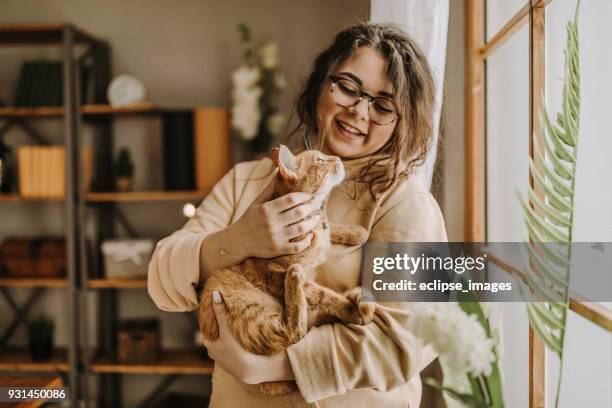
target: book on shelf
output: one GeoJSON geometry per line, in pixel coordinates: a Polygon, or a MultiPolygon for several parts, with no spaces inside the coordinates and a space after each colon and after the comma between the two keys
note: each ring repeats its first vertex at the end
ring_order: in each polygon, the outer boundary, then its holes
{"type": "MultiPolygon", "coordinates": [[[[23,63],[20,71],[15,93],[14,106],[22,107],[62,106],[64,85],[63,74],[63,66],[62,62],[49,60],[39,60],[37,61],[29,61],[23,63]]],[[[81,90],[80,99],[84,105],[89,100],[90,92],[89,86],[91,74],[91,67],[82,64],[78,73],[80,81],[77,85],[81,90]]]]}

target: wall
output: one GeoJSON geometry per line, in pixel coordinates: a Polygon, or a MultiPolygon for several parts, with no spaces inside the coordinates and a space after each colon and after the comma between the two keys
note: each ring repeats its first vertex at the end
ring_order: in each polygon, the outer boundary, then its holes
{"type": "MultiPolygon", "coordinates": [[[[308,72],[313,56],[333,39],[333,35],[348,24],[367,18],[370,3],[366,0],[303,1],[258,0],[256,8],[253,1],[243,0],[217,1],[183,0],[179,2],[166,0],[129,1],[109,0],[102,2],[75,0],[0,0],[1,22],[70,22],[109,42],[112,48],[113,74],[130,73],[143,81],[147,89],[148,100],[166,106],[229,105],[229,73],[239,65],[241,57],[237,25],[240,21],[251,25],[256,46],[268,41],[276,41],[280,47],[282,71],[286,74],[289,86],[282,103],[288,114],[297,89],[308,72]]],[[[136,161],[135,189],[162,189],[160,124],[158,119],[122,118],[115,123],[115,147],[128,146],[136,161]]],[[[61,204],[37,203],[2,203],[0,208],[0,239],[8,236],[63,232],[63,209],[61,204]]],[[[157,316],[161,318],[164,347],[175,347],[191,342],[192,334],[189,316],[159,312],[143,290],[120,291],[120,313],[122,317],[137,316],[157,316]]],[[[181,213],[182,203],[132,203],[119,206],[140,235],[160,238],[181,227],[186,220],[181,213]]],[[[46,58],[60,58],[59,48],[23,47],[2,47],[0,51],[0,99],[12,101],[21,62],[25,59],[46,58]]],[[[133,405],[160,380],[154,376],[126,376],[124,391],[127,406],[133,405]]],[[[68,303],[62,290],[49,290],[33,309],[32,315],[45,311],[57,317],[68,314],[68,303]]],[[[61,143],[61,129],[59,121],[37,120],[32,125],[56,143],[61,143]]],[[[191,377],[181,381],[179,386],[197,393],[208,380],[201,377],[191,377]]],[[[95,324],[96,293],[89,295],[90,339],[96,344],[95,324]]],[[[67,343],[68,329],[67,322],[58,319],[56,340],[59,345],[67,343]]],[[[7,141],[12,145],[30,142],[24,133],[16,129],[7,134],[7,141]]],[[[0,332],[9,325],[10,307],[0,302],[0,332]]],[[[23,302],[28,290],[14,290],[15,298],[23,302]]],[[[25,331],[20,329],[13,343],[25,343],[25,331]]],[[[84,127],[82,136],[86,145],[91,139],[90,129],[84,127]]]]}

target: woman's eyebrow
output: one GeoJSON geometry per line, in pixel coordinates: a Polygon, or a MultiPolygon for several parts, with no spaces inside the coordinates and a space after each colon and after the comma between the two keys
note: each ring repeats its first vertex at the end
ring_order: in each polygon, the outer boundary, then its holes
{"type": "MultiPolygon", "coordinates": [[[[340,72],[339,75],[344,75],[349,77],[361,87],[363,86],[363,82],[362,81],[359,77],[352,73],[348,72],[340,72]]],[[[393,94],[385,91],[379,91],[378,94],[379,95],[393,99],[393,94]]]]}

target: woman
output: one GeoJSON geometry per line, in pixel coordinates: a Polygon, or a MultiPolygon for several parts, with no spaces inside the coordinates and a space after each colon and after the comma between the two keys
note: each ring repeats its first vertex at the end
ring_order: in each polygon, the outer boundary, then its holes
{"type": "MultiPolygon", "coordinates": [[[[369,242],[446,241],[444,222],[436,202],[411,174],[414,167],[422,163],[431,138],[434,86],[427,62],[418,47],[398,30],[385,26],[361,24],[339,33],[333,44],[315,59],[314,68],[298,100],[299,126],[294,133],[304,138],[305,145],[342,158],[347,174],[347,181],[332,191],[327,207],[329,222],[360,224],[369,231],[369,242]]],[[[216,294],[215,312],[220,328],[220,338],[206,345],[215,363],[211,407],[286,407],[315,405],[322,407],[418,407],[421,395],[419,372],[435,358],[435,353],[415,338],[404,326],[409,314],[400,303],[378,304],[374,322],[364,326],[333,323],[311,328],[304,338],[285,352],[272,356],[257,356],[242,349],[227,329],[222,294],[216,294]],[[296,381],[299,391],[285,396],[270,397],[259,394],[252,384],[291,379],[296,381]]],[[[274,177],[271,160],[267,159],[238,164],[215,187],[184,227],[158,243],[149,267],[148,292],[160,309],[171,311],[187,311],[197,308],[196,288],[211,271],[240,262],[247,257],[268,258],[302,250],[309,245],[309,235],[298,243],[288,241],[313,228],[316,217],[308,217],[314,210],[306,193],[293,193],[270,201],[274,177]]],[[[317,269],[317,281],[341,293],[359,284],[360,248],[333,245],[327,262],[317,269]]]]}

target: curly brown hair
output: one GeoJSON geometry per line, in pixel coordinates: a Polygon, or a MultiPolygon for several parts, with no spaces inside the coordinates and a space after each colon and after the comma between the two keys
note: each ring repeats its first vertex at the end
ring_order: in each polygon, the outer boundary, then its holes
{"type": "Polygon", "coordinates": [[[360,47],[367,46],[379,51],[388,61],[387,75],[394,88],[393,92],[399,115],[393,134],[387,143],[378,151],[355,179],[355,193],[358,183],[367,183],[373,199],[387,190],[399,179],[407,176],[413,167],[422,164],[426,156],[432,137],[435,90],[434,82],[429,65],[423,53],[413,40],[400,30],[392,26],[366,23],[361,23],[348,28],[337,34],[333,43],[315,59],[312,71],[298,97],[297,106],[298,124],[288,137],[302,137],[305,145],[320,148],[324,145],[317,121],[317,106],[327,78],[360,47]]]}

